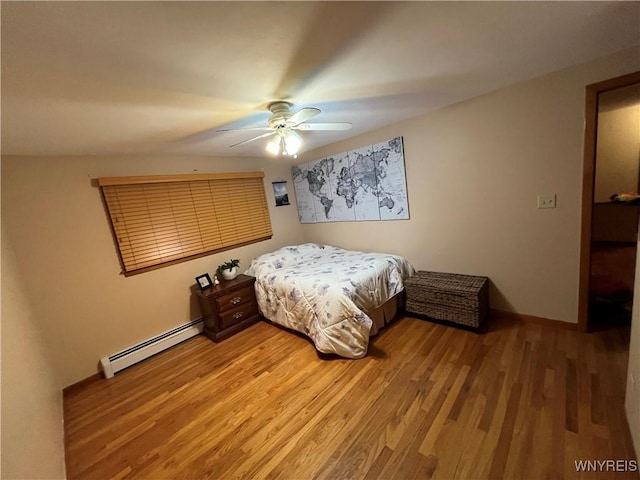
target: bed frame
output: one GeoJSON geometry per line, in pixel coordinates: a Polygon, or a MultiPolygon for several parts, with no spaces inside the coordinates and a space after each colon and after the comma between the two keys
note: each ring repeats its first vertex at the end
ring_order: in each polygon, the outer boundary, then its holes
{"type": "Polygon", "coordinates": [[[399,309],[403,309],[405,306],[405,301],[406,297],[404,289],[378,308],[366,313],[372,319],[373,323],[370,336],[378,335],[379,330],[394,319],[399,309]]]}

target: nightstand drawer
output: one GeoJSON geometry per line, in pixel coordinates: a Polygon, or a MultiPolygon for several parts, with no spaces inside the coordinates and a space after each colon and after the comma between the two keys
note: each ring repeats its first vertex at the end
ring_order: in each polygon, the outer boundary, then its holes
{"type": "Polygon", "coordinates": [[[222,295],[216,299],[216,305],[218,308],[218,312],[222,313],[237,307],[239,305],[249,302],[253,302],[255,298],[255,294],[253,290],[253,284],[252,286],[239,289],[225,295],[222,295]]]}
{"type": "Polygon", "coordinates": [[[258,310],[256,302],[246,302],[239,305],[232,309],[220,314],[220,322],[222,329],[226,328],[248,319],[249,318],[258,315],[258,310]]]}
{"type": "Polygon", "coordinates": [[[254,287],[255,277],[240,274],[235,279],[221,282],[213,287],[195,292],[199,299],[204,323],[204,333],[216,342],[220,341],[246,328],[261,319],[255,296],[254,287]]]}

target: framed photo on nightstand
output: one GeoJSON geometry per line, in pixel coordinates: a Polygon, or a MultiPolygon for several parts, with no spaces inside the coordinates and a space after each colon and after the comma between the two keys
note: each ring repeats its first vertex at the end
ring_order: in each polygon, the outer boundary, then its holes
{"type": "Polygon", "coordinates": [[[196,281],[201,290],[204,290],[213,286],[213,283],[209,275],[209,274],[206,273],[197,277],[196,276],[196,281]]]}

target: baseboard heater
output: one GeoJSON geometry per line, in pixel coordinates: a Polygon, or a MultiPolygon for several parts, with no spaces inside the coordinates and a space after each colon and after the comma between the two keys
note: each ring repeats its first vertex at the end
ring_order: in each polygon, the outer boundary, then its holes
{"type": "Polygon", "coordinates": [[[112,378],[115,373],[152,356],[200,333],[203,331],[203,319],[196,319],[131,347],[103,358],[100,361],[104,374],[106,378],[112,378]]]}

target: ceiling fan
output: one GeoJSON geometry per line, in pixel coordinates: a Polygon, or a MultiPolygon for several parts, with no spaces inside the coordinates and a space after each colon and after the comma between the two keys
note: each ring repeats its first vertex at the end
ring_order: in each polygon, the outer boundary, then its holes
{"type": "Polygon", "coordinates": [[[272,140],[266,145],[266,150],[275,155],[281,154],[293,156],[297,154],[302,144],[302,140],[295,130],[305,131],[316,130],[349,130],[353,124],[346,122],[324,123],[304,123],[321,113],[320,109],[313,107],[305,107],[292,114],[290,109],[292,104],[285,101],[273,101],[267,107],[272,113],[268,120],[268,126],[246,128],[217,130],[218,132],[233,131],[266,131],[268,132],[231,145],[231,147],[242,145],[259,139],[274,136],[272,140]]]}

